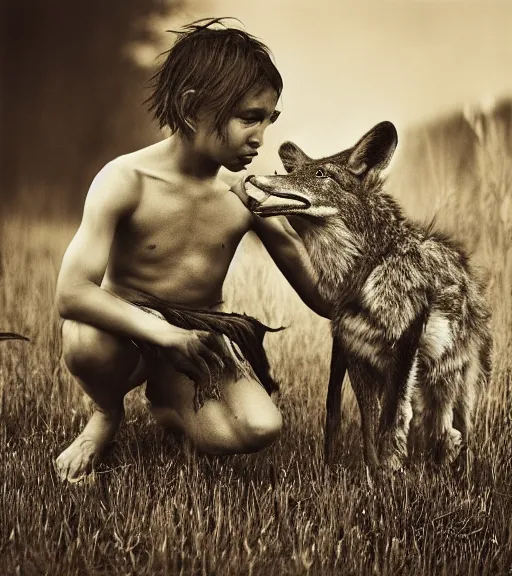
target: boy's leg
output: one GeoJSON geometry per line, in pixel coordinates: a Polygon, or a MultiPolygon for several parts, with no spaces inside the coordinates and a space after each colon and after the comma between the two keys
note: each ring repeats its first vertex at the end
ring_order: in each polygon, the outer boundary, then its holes
{"type": "Polygon", "coordinates": [[[63,358],[68,368],[83,389],[95,403],[96,409],[85,428],[69,447],[61,453],[56,462],[57,470],[62,479],[76,480],[88,472],[93,462],[114,437],[124,414],[123,401],[125,394],[146,380],[146,368],[140,352],[130,340],[121,338],[82,323],[66,320],[62,326],[63,349],[63,358]]]}
{"type": "Polygon", "coordinates": [[[152,374],[147,386],[146,393],[154,417],[162,426],[185,434],[200,451],[213,454],[227,454],[256,452],[272,444],[279,434],[282,426],[281,414],[259,382],[245,377],[238,380],[229,377],[219,385],[221,396],[220,400],[210,399],[196,412],[194,408],[194,383],[184,375],[178,372],[168,363],[162,364],[152,374]]]}

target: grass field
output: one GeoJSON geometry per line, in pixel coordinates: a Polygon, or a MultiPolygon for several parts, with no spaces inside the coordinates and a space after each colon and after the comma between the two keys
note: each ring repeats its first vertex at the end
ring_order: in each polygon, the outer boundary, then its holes
{"type": "Polygon", "coordinates": [[[512,167],[498,147],[487,145],[480,150],[481,172],[473,190],[430,190],[440,223],[468,243],[489,279],[489,298],[493,306],[495,357],[492,383],[479,402],[474,435],[474,465],[469,483],[455,480],[449,470],[433,473],[418,465],[370,490],[363,470],[358,412],[349,386],[344,393],[343,430],[337,449],[337,466],[325,471],[322,462],[322,426],[330,351],[329,324],[306,310],[252,238],[245,240],[232,265],[225,295],[234,310],[249,312],[271,325],[288,325],[287,331],[268,335],[265,343],[275,376],[281,383],[281,393],[277,400],[285,421],[283,434],[272,448],[252,456],[199,457],[162,436],[142,403],[143,390],[136,390],[127,397],[127,420],[100,469],[82,484],[61,484],[53,469],[53,460],[83,427],[91,409],[60,364],[58,320],[54,309],[53,292],[62,254],[77,224],[13,214],[2,222],[0,233],[0,328],[28,334],[32,343],[2,342],[0,350],[0,574],[69,576],[76,574],[190,575],[411,574],[479,575],[512,573],[512,426],[510,406],[512,390],[512,222],[510,198],[512,167]]]}

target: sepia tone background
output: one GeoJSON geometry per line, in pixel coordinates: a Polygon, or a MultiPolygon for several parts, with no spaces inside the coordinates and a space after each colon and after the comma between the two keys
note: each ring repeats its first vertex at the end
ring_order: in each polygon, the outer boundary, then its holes
{"type": "Polygon", "coordinates": [[[0,0],[0,330],[21,332],[31,342],[0,341],[0,573],[28,575],[136,574],[281,575],[510,574],[512,563],[512,152],[512,3],[485,0],[431,1],[251,1],[91,0],[82,3],[65,0],[0,0]],[[349,385],[345,386],[341,437],[335,451],[336,466],[323,467],[322,439],[331,342],[329,324],[303,305],[253,236],[244,238],[224,285],[228,308],[253,315],[268,325],[288,328],[265,338],[265,347],[281,392],[274,398],[285,419],[282,433],[275,445],[259,454],[218,458],[199,458],[160,432],[145,407],[142,387],[127,396],[126,421],[105,460],[87,480],[78,484],[61,484],[52,466],[55,458],[83,428],[92,408],[61,363],[61,337],[53,294],[62,256],[78,225],[89,183],[106,161],[164,137],[143,106],[158,54],[170,47],[172,35],[164,31],[207,16],[234,16],[271,47],[284,80],[280,120],[266,131],[266,145],[250,170],[259,173],[282,171],[276,152],[281,141],[291,138],[312,156],[326,156],[351,145],[376,122],[389,119],[398,127],[399,145],[389,170],[387,188],[411,215],[450,233],[468,248],[479,275],[487,281],[486,295],[493,311],[494,368],[491,381],[480,396],[473,435],[473,463],[469,479],[409,462],[403,474],[382,480],[373,488],[368,484],[362,462],[359,414],[349,385]]]}
{"type": "MultiPolygon", "coordinates": [[[[272,49],[285,86],[280,106],[284,114],[267,134],[267,145],[250,169],[260,173],[280,168],[276,149],[285,138],[295,140],[313,156],[327,155],[348,146],[375,123],[387,118],[395,123],[402,138],[409,132],[460,114],[474,106],[487,113],[512,94],[512,44],[509,40],[512,4],[508,2],[477,1],[423,2],[413,0],[346,2],[327,0],[274,3],[270,0],[257,2],[162,0],[93,0],[84,5],[55,0],[35,0],[27,5],[3,0],[1,134],[1,192],[4,203],[19,198],[31,207],[55,203],[60,211],[78,211],[92,177],[109,159],[163,138],[142,104],[147,95],[148,82],[158,54],[171,46],[172,36],[164,31],[204,16],[237,16],[251,33],[263,39],[272,49]]],[[[454,125],[453,134],[461,139],[449,153],[456,156],[471,143],[470,126],[454,125]]],[[[400,145],[397,158],[420,151],[400,145]]],[[[510,103],[503,110],[510,140],[510,103]]]]}

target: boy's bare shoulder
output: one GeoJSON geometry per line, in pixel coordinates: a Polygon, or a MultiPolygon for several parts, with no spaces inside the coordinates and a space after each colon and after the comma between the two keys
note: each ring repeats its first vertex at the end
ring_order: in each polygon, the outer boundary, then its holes
{"type": "Polygon", "coordinates": [[[122,165],[136,176],[140,178],[146,177],[155,178],[158,180],[168,181],[173,179],[173,174],[169,167],[169,162],[170,158],[168,140],[166,139],[118,157],[115,161],[122,165]]]}
{"type": "Polygon", "coordinates": [[[120,213],[135,209],[139,203],[141,192],[139,176],[135,165],[125,156],[121,156],[110,161],[98,172],[93,181],[88,192],[85,204],[85,209],[92,208],[96,211],[97,210],[120,213]]]}

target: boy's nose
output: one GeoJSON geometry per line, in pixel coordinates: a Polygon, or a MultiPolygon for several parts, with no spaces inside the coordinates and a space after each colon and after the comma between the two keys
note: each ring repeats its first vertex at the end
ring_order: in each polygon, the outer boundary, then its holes
{"type": "Polygon", "coordinates": [[[261,129],[260,131],[253,133],[249,139],[249,144],[252,148],[256,149],[263,145],[263,132],[261,129]]]}
{"type": "Polygon", "coordinates": [[[249,144],[251,147],[251,148],[255,149],[259,148],[262,144],[262,138],[259,138],[255,136],[254,136],[249,139],[249,144]]]}

